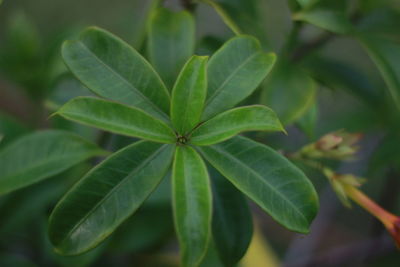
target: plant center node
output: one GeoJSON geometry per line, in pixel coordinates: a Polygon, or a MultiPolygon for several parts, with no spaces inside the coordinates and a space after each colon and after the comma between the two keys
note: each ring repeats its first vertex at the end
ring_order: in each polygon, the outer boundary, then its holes
{"type": "Polygon", "coordinates": [[[181,145],[185,145],[187,143],[188,139],[184,136],[178,136],[177,139],[177,143],[181,145]]]}

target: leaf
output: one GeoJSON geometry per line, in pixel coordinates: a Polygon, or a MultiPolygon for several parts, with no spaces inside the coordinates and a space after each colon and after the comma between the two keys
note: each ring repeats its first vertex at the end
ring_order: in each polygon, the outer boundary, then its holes
{"type": "Polygon", "coordinates": [[[149,27],[147,47],[150,61],[170,89],[172,87],[181,69],[185,63],[193,54],[195,45],[195,24],[192,16],[188,11],[173,12],[164,8],[158,8],[152,15],[149,27]]]}
{"type": "Polygon", "coordinates": [[[380,38],[369,36],[365,34],[358,34],[358,38],[361,43],[364,47],[371,58],[379,70],[388,87],[390,93],[397,107],[400,109],[400,44],[387,40],[380,38]]]}
{"type": "Polygon", "coordinates": [[[19,121],[12,117],[0,112],[0,135],[4,138],[1,140],[0,147],[1,147],[14,140],[22,135],[29,133],[30,129],[24,125],[19,121]]]}
{"type": "Polygon", "coordinates": [[[223,7],[214,1],[212,0],[201,0],[201,2],[205,3],[212,7],[220,17],[228,28],[236,35],[240,35],[241,34],[241,30],[240,29],[235,23],[229,15],[224,9],[223,7]]]}
{"type": "Polygon", "coordinates": [[[246,199],[243,194],[239,191],[224,177],[213,168],[209,169],[213,184],[213,211],[212,230],[214,242],[218,251],[219,256],[226,266],[234,266],[243,257],[246,252],[251,240],[253,231],[252,220],[252,216],[248,205],[246,199]]]}
{"type": "Polygon", "coordinates": [[[66,255],[74,255],[82,253],[96,246],[109,235],[126,219],[139,208],[144,201],[154,190],[166,173],[171,163],[174,145],[165,145],[144,141],[140,141],[122,149],[112,155],[85,175],[60,201],[54,209],[50,217],[49,228],[50,239],[58,253],[66,255]]]}
{"type": "Polygon", "coordinates": [[[291,123],[303,115],[310,107],[314,102],[316,91],[316,86],[314,81],[310,78],[306,72],[289,62],[280,61],[266,81],[260,99],[261,104],[263,104],[273,109],[277,114],[281,121],[285,125],[291,123]]]}
{"type": "Polygon", "coordinates": [[[95,145],[74,134],[62,131],[54,130],[48,130],[27,135],[10,144],[0,151],[0,194],[4,194],[32,184],[60,173],[80,162],[94,156],[104,155],[105,151],[102,150],[95,145]]]}
{"type": "Polygon", "coordinates": [[[232,39],[223,45],[210,59],[208,65],[208,89],[206,105],[202,118],[205,120],[209,119],[217,114],[234,106],[253,92],[269,72],[274,64],[276,57],[274,53],[264,53],[261,48],[259,43],[255,38],[248,36],[239,36],[232,39]]]}
{"type": "Polygon", "coordinates": [[[204,106],[207,90],[207,85],[206,66],[208,57],[193,56],[184,66],[176,82],[172,92],[171,115],[172,123],[178,133],[184,135],[199,123],[204,106]]]}
{"type": "Polygon", "coordinates": [[[190,142],[195,145],[211,145],[228,139],[244,131],[284,131],[284,130],[273,110],[272,110],[267,107],[259,105],[255,105],[249,106],[235,108],[219,114],[213,118],[205,122],[194,130],[190,138],[190,142]]]}
{"type": "Polygon", "coordinates": [[[202,147],[198,147],[202,154],[214,167],[240,190],[267,212],[278,222],[290,230],[302,233],[308,233],[310,225],[316,214],[318,209],[318,199],[314,188],[305,175],[296,167],[285,158],[266,146],[243,137],[236,137],[222,143],[212,146],[202,147]]]}
{"type": "Polygon", "coordinates": [[[320,0],[297,0],[298,3],[304,8],[309,7],[313,5],[319,1],[320,0]]]}
{"type": "Polygon", "coordinates": [[[317,122],[318,116],[318,108],[317,103],[314,103],[306,112],[302,117],[301,116],[297,122],[297,125],[300,129],[308,138],[308,139],[313,140],[315,137],[315,130],[317,122]]]}
{"type": "Polygon", "coordinates": [[[95,27],[90,27],[82,33],[79,40],[73,41],[65,41],[62,47],[62,55],[66,64],[77,78],[91,90],[95,93],[103,97],[139,108],[158,118],[166,120],[169,109],[169,94],[165,86],[158,75],[147,61],[136,51],[126,43],[117,37],[106,31],[95,27]]]}
{"type": "Polygon", "coordinates": [[[137,137],[157,142],[166,143],[174,143],[176,138],[174,132],[169,126],[139,109],[113,102],[91,97],[77,97],[68,102],[59,110],[55,114],[60,115],[65,118],[71,120],[107,131],[128,136],[137,137]]]}
{"type": "Polygon", "coordinates": [[[198,266],[205,254],[207,250],[210,234],[212,209],[211,194],[211,190],[208,173],[205,164],[201,158],[193,148],[186,146],[177,146],[173,167],[173,205],[176,230],[181,249],[181,257],[183,266],[198,266]]]}

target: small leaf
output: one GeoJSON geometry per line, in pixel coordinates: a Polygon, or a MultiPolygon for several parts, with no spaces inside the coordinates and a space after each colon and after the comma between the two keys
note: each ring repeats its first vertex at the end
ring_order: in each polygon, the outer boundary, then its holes
{"type": "Polygon", "coordinates": [[[158,8],[153,14],[150,21],[148,40],[147,46],[150,61],[170,89],[173,85],[180,71],[184,64],[194,52],[195,36],[195,27],[194,20],[191,14],[187,11],[173,12],[164,8],[158,8]]]}
{"type": "Polygon", "coordinates": [[[171,115],[171,119],[176,131],[180,134],[183,135],[192,129],[199,123],[203,109],[207,91],[206,62],[207,64],[208,57],[193,56],[184,66],[177,80],[172,92],[171,115]]]}
{"type": "Polygon", "coordinates": [[[181,249],[181,257],[183,266],[198,266],[205,254],[207,250],[210,235],[212,206],[211,197],[211,190],[208,173],[205,164],[201,158],[193,148],[186,146],[177,146],[173,168],[173,204],[176,229],[181,249]]]}
{"type": "Polygon", "coordinates": [[[166,143],[171,143],[175,142],[175,135],[171,128],[161,121],[149,115],[142,110],[117,103],[91,97],[78,97],[66,103],[56,114],[60,115],[65,118],[71,120],[107,131],[128,136],[137,137],[157,142],[166,143]]]}
{"type": "Polygon", "coordinates": [[[260,99],[261,103],[273,109],[277,114],[281,121],[285,125],[291,123],[303,115],[310,107],[314,102],[316,91],[316,83],[310,78],[306,72],[291,63],[283,61],[280,61],[266,81],[260,99]]]}
{"type": "Polygon", "coordinates": [[[50,177],[62,172],[76,164],[94,156],[103,155],[106,153],[95,145],[74,134],[62,131],[54,130],[38,132],[23,137],[10,144],[0,151],[0,194],[4,194],[22,188],[50,177]]]}
{"type": "Polygon", "coordinates": [[[144,110],[154,116],[161,119],[168,120],[167,116],[169,109],[169,93],[160,78],[150,65],[139,53],[126,43],[117,37],[106,31],[95,27],[90,27],[82,33],[79,40],[73,41],[65,41],[62,47],[62,55],[67,65],[77,78],[95,93],[103,97],[130,105],[144,110]]]}
{"type": "Polygon", "coordinates": [[[239,191],[224,177],[213,168],[211,168],[210,173],[213,184],[213,211],[212,230],[214,242],[218,251],[219,256],[226,266],[234,266],[243,257],[246,252],[251,240],[253,231],[252,220],[252,216],[246,199],[243,194],[239,191]]]}
{"type": "Polygon", "coordinates": [[[275,54],[263,52],[258,41],[252,37],[248,36],[238,36],[225,43],[210,59],[208,65],[208,89],[206,105],[202,118],[205,120],[209,119],[217,114],[234,106],[252,93],[267,75],[271,69],[274,63],[276,58],[275,54]]]}
{"type": "Polygon", "coordinates": [[[195,145],[211,145],[228,139],[244,131],[284,131],[284,130],[273,110],[261,105],[254,105],[243,107],[235,108],[222,113],[207,121],[194,130],[190,138],[190,142],[195,145]]]}
{"type": "Polygon", "coordinates": [[[310,225],[316,214],[318,209],[318,204],[317,195],[314,188],[308,179],[301,171],[285,158],[266,146],[243,137],[236,137],[216,145],[199,148],[203,155],[216,169],[236,186],[240,190],[267,212],[278,222],[290,230],[302,233],[308,233],[310,225]]]}
{"type": "Polygon", "coordinates": [[[50,240],[59,254],[72,255],[83,253],[97,245],[109,235],[127,218],[138,209],[145,200],[154,190],[166,173],[172,160],[174,146],[158,144],[145,141],[140,141],[122,149],[112,155],[85,175],[60,201],[54,209],[50,217],[49,228],[50,240]]]}

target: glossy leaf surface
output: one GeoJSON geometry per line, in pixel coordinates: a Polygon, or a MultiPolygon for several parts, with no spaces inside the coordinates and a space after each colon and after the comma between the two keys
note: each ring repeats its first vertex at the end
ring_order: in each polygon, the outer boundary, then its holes
{"type": "Polygon", "coordinates": [[[50,238],[58,253],[69,255],[82,253],[94,247],[108,236],[117,227],[136,210],[153,191],[167,172],[173,156],[174,146],[160,144],[144,141],[140,141],[124,148],[112,155],[85,175],[59,202],[51,214],[49,226],[49,232],[50,238]]]}
{"type": "Polygon", "coordinates": [[[173,12],[164,8],[159,8],[152,15],[150,23],[148,39],[148,48],[149,60],[160,75],[169,88],[172,88],[179,73],[184,64],[192,55],[194,51],[195,37],[195,29],[194,20],[191,14],[187,11],[173,12]]]}
{"type": "Polygon", "coordinates": [[[212,211],[211,194],[211,189],[208,172],[204,162],[195,150],[188,146],[177,146],[173,167],[173,204],[176,230],[180,245],[182,262],[184,266],[198,266],[205,254],[207,250],[211,229],[211,215],[212,211]]]}
{"type": "Polygon", "coordinates": [[[171,114],[171,118],[174,128],[178,133],[183,135],[195,127],[200,122],[201,114],[202,114],[207,91],[207,85],[206,66],[208,57],[193,56],[185,65],[177,80],[172,92],[171,114]]]}
{"type": "Polygon", "coordinates": [[[229,181],[213,168],[211,168],[210,173],[213,185],[213,214],[212,227],[213,239],[220,257],[225,266],[233,266],[243,257],[246,252],[251,240],[253,231],[252,216],[245,196],[232,185],[229,181]]]}
{"type": "Polygon", "coordinates": [[[240,132],[257,130],[262,131],[282,131],[283,128],[273,110],[261,105],[254,105],[243,107],[235,108],[219,114],[216,116],[200,125],[197,129],[193,131],[190,142],[195,145],[209,145],[221,142],[240,133],[240,132]]]}
{"type": "Polygon", "coordinates": [[[276,58],[275,54],[263,52],[258,41],[252,37],[246,36],[240,36],[232,39],[223,45],[210,59],[208,65],[208,89],[206,105],[202,118],[205,120],[210,118],[221,112],[233,107],[253,92],[270,71],[274,63],[276,58]]]}
{"type": "Polygon", "coordinates": [[[148,140],[165,143],[171,143],[175,142],[175,135],[171,128],[161,121],[138,109],[117,103],[96,98],[90,97],[78,97],[66,103],[56,114],[60,115],[67,119],[115,133],[135,137],[139,137],[148,140]]]}
{"type": "Polygon", "coordinates": [[[117,37],[106,31],[95,27],[91,27],[82,33],[79,40],[64,42],[62,49],[62,55],[67,65],[77,78],[90,89],[95,93],[103,97],[130,105],[144,110],[153,115],[166,120],[169,109],[169,94],[165,86],[158,75],[147,61],[136,51],[126,43],[117,37]]]}
{"type": "Polygon", "coordinates": [[[88,158],[99,155],[104,155],[106,152],[102,150],[95,145],[74,134],[62,131],[54,130],[38,132],[23,137],[10,144],[0,151],[0,194],[4,194],[12,191],[32,184],[59,173],[88,158]]]}
{"type": "Polygon", "coordinates": [[[236,137],[224,142],[216,145],[199,148],[206,159],[222,174],[229,180],[240,190],[267,212],[278,222],[290,230],[303,233],[308,233],[310,225],[316,214],[318,207],[317,195],[314,188],[311,183],[301,171],[285,158],[270,148],[266,146],[243,137],[236,137]]]}

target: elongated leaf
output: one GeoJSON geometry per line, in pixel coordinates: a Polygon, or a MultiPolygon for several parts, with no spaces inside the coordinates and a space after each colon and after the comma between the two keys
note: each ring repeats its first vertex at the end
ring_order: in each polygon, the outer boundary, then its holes
{"type": "Polygon", "coordinates": [[[209,145],[224,141],[240,133],[240,132],[257,130],[268,131],[280,131],[284,130],[273,110],[261,105],[254,105],[252,106],[241,107],[229,110],[220,114],[200,125],[193,133],[190,139],[191,143],[197,145],[209,145]]]}
{"type": "Polygon", "coordinates": [[[229,15],[224,9],[223,7],[216,2],[212,0],[201,0],[201,2],[203,2],[211,6],[223,21],[225,24],[234,34],[239,35],[241,34],[241,30],[239,28],[232,19],[229,15]]]}
{"type": "Polygon", "coordinates": [[[171,119],[176,131],[180,134],[184,135],[185,134],[192,129],[199,123],[203,109],[207,91],[206,65],[208,57],[193,56],[186,64],[181,72],[173,89],[172,95],[171,112],[171,119]]]}
{"type": "Polygon", "coordinates": [[[206,252],[210,235],[212,206],[211,199],[211,188],[208,173],[205,164],[201,158],[193,148],[186,146],[177,146],[173,168],[173,204],[176,229],[181,249],[181,255],[183,266],[198,266],[206,252]]]}
{"type": "Polygon", "coordinates": [[[359,34],[358,36],[360,41],[379,70],[388,87],[390,93],[396,105],[400,110],[400,44],[384,39],[359,34]]]}
{"type": "Polygon", "coordinates": [[[77,78],[95,93],[103,97],[130,105],[144,110],[153,115],[166,120],[169,109],[169,93],[160,78],[147,61],[129,45],[107,31],[94,27],[90,27],[82,33],[79,40],[73,41],[67,41],[63,44],[62,51],[62,55],[66,63],[77,78]]]}
{"type": "Polygon", "coordinates": [[[278,222],[290,230],[303,233],[308,233],[310,224],[316,215],[318,207],[317,195],[313,186],[304,174],[295,166],[282,156],[266,146],[243,137],[235,137],[225,142],[216,145],[199,148],[203,155],[210,163],[239,189],[266,211],[278,222]]]}
{"type": "Polygon", "coordinates": [[[54,130],[34,133],[25,136],[10,144],[0,151],[0,194],[4,194],[29,185],[50,177],[61,172],[82,161],[94,156],[103,155],[106,153],[95,145],[74,134],[62,131],[54,130]]]}
{"type": "Polygon", "coordinates": [[[138,109],[117,103],[91,97],[78,97],[66,103],[56,114],[60,115],[67,119],[115,133],[129,136],[142,138],[148,140],[165,143],[171,143],[175,142],[175,135],[172,129],[167,125],[161,121],[138,109]]]}
{"type": "Polygon", "coordinates": [[[109,235],[128,217],[135,212],[161,181],[170,166],[174,146],[158,144],[145,141],[140,141],[118,151],[89,172],[62,198],[53,211],[50,217],[49,230],[50,240],[59,254],[72,255],[82,253],[94,247],[109,235]]]}
{"type": "Polygon", "coordinates": [[[191,14],[187,11],[173,12],[164,8],[159,8],[152,15],[150,23],[148,39],[148,46],[149,60],[168,86],[171,89],[180,71],[184,64],[194,52],[195,36],[195,29],[194,20],[191,14]]]}
{"type": "Polygon", "coordinates": [[[304,71],[291,63],[283,61],[280,61],[276,66],[271,74],[266,80],[260,99],[261,103],[270,107],[276,112],[281,121],[285,125],[293,122],[304,114],[311,106],[314,102],[316,93],[316,85],[312,78],[304,71]]]}
{"type": "Polygon", "coordinates": [[[274,63],[276,58],[275,54],[263,52],[258,41],[252,37],[246,36],[240,36],[232,39],[220,48],[210,59],[208,66],[208,89],[206,105],[202,118],[206,120],[221,112],[231,108],[252,93],[270,71],[274,63]]]}
{"type": "Polygon", "coordinates": [[[213,211],[212,230],[214,242],[218,251],[219,256],[226,266],[234,266],[243,257],[246,252],[251,240],[253,231],[252,222],[252,216],[246,200],[243,194],[239,191],[224,177],[213,168],[211,168],[210,172],[213,184],[213,211]]]}

